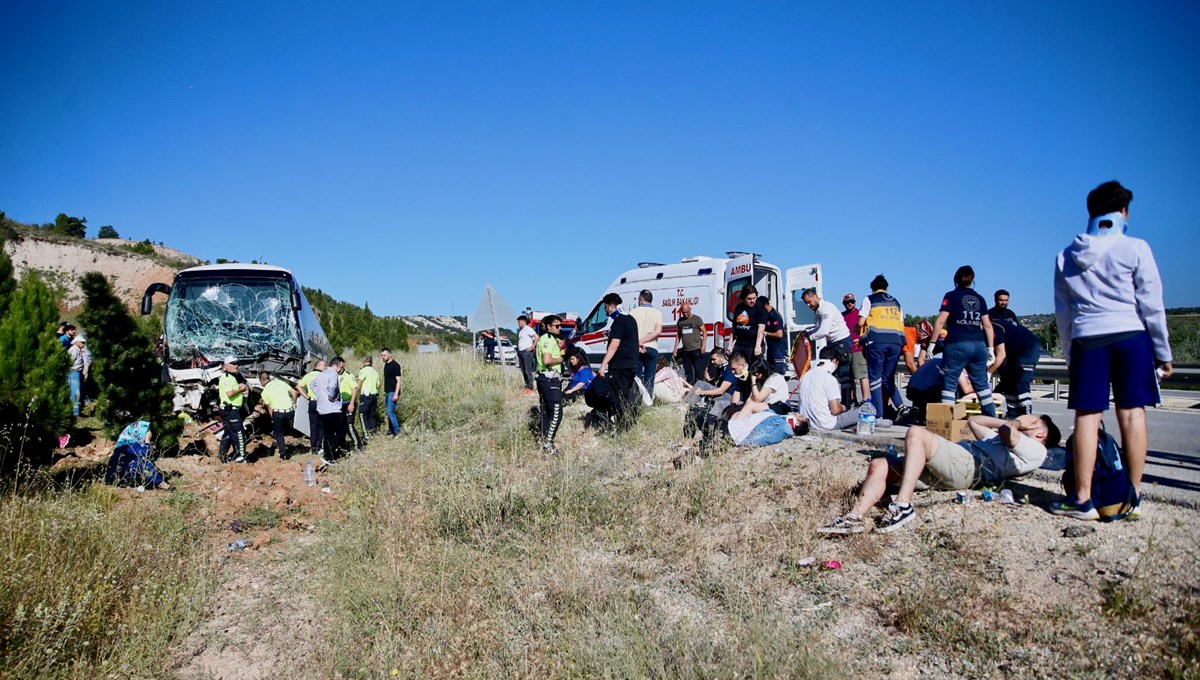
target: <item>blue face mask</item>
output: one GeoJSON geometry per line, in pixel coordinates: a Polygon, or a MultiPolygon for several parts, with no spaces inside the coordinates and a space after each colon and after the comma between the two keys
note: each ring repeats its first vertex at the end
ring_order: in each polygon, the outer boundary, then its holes
{"type": "Polygon", "coordinates": [[[1086,234],[1096,236],[1109,236],[1126,233],[1127,227],[1127,223],[1121,212],[1115,212],[1104,215],[1098,216],[1089,220],[1086,234]]]}
{"type": "Polygon", "coordinates": [[[621,312],[620,308],[615,308],[612,312],[608,314],[609,317],[614,319],[618,317],[621,313],[621,312]]]}

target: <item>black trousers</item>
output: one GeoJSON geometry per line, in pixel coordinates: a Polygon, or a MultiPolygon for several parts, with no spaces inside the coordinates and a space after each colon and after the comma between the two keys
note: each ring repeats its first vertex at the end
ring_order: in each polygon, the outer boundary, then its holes
{"type": "Polygon", "coordinates": [[[638,415],[640,399],[640,394],[635,384],[635,368],[617,369],[610,367],[608,372],[612,393],[612,398],[616,405],[616,420],[618,425],[624,427],[631,425],[638,415]]]}
{"type": "Polygon", "coordinates": [[[272,412],[273,435],[276,445],[276,449],[280,459],[285,461],[288,457],[285,442],[285,434],[295,416],[295,410],[281,411],[273,411],[272,412]]]}
{"type": "Polygon", "coordinates": [[[697,349],[695,350],[680,350],[678,353],[679,361],[683,367],[686,381],[693,386],[698,380],[703,379],[703,374],[708,358],[703,351],[697,349]]]}
{"type": "Polygon", "coordinates": [[[313,452],[322,451],[324,442],[322,419],[318,413],[315,400],[310,400],[308,405],[310,436],[310,444],[313,452]]]}
{"type": "Polygon", "coordinates": [[[333,460],[337,458],[344,452],[346,433],[346,417],[341,411],[332,413],[318,415],[322,425],[323,441],[323,453],[326,460],[333,460]]]}
{"type": "Polygon", "coordinates": [[[376,411],[378,395],[360,395],[360,399],[359,410],[361,415],[362,423],[365,432],[369,435],[376,432],[378,428],[378,424],[376,411]]]}
{"type": "Polygon", "coordinates": [[[225,462],[228,451],[232,448],[236,457],[244,457],[246,449],[246,437],[242,420],[241,408],[223,408],[221,412],[224,428],[222,437],[219,447],[219,459],[225,462]]]}
{"type": "Polygon", "coordinates": [[[548,377],[539,374],[536,379],[536,383],[540,405],[540,430],[543,443],[552,444],[561,423],[563,411],[562,400],[562,382],[561,377],[548,377]]]}
{"type": "Polygon", "coordinates": [[[350,440],[351,444],[356,450],[363,448],[365,442],[356,425],[357,414],[350,411],[348,402],[342,403],[342,411],[345,422],[345,433],[350,440]]]}

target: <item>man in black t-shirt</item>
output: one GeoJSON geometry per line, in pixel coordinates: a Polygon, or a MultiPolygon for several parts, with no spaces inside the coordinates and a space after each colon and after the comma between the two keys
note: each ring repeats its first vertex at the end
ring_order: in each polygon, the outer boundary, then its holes
{"type": "Polygon", "coordinates": [[[599,375],[607,375],[617,404],[616,417],[618,426],[627,427],[637,415],[637,406],[640,396],[634,383],[635,377],[635,370],[639,365],[639,336],[636,321],[630,316],[622,313],[619,307],[623,299],[615,293],[609,293],[601,300],[606,312],[612,319],[608,337],[608,347],[599,370],[599,375]]]}
{"type": "Polygon", "coordinates": [[[397,415],[396,410],[402,385],[402,371],[400,365],[392,357],[390,349],[385,347],[380,352],[383,365],[385,408],[388,421],[389,436],[394,437],[401,433],[401,424],[397,415]]]}
{"type": "Polygon", "coordinates": [[[1013,311],[1009,307],[1010,293],[1004,289],[999,289],[994,294],[994,298],[995,306],[988,310],[988,316],[992,322],[1002,319],[1007,319],[1020,324],[1019,320],[1013,311]]]}
{"type": "Polygon", "coordinates": [[[742,301],[735,307],[733,322],[733,334],[734,344],[730,353],[741,351],[751,363],[763,356],[765,346],[764,339],[767,320],[765,309],[758,304],[758,293],[755,287],[748,284],[742,288],[740,296],[742,301]]]}

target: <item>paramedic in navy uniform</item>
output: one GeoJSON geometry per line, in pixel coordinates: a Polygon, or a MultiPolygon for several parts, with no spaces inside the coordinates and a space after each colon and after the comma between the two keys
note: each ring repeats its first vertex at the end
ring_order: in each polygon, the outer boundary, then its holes
{"type": "Polygon", "coordinates": [[[958,268],[954,276],[955,289],[945,294],[934,328],[934,338],[945,328],[947,332],[943,354],[945,373],[943,378],[942,403],[952,404],[957,400],[958,376],[964,368],[979,400],[983,414],[993,418],[996,414],[987,369],[994,357],[994,336],[986,302],[973,288],[975,275],[972,267],[965,265],[958,268]]]}

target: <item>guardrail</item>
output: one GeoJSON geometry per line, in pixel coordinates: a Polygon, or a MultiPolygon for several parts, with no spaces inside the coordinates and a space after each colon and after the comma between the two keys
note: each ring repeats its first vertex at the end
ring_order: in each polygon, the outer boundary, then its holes
{"type": "MultiPolygon", "coordinates": [[[[1042,359],[1037,365],[1034,378],[1040,381],[1054,383],[1054,400],[1059,401],[1061,382],[1069,378],[1066,362],[1060,359],[1042,359]]],[[[1200,367],[1194,366],[1175,366],[1173,374],[1168,378],[1160,381],[1160,386],[1168,389],[1172,388],[1193,389],[1200,387],[1200,367]]]]}

